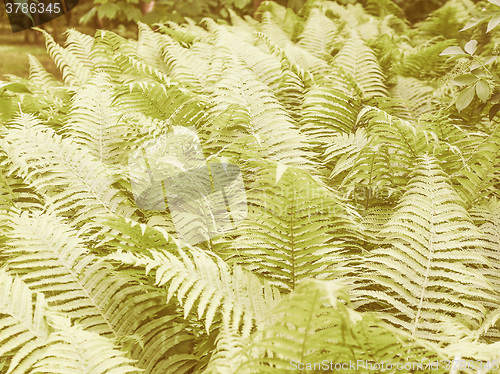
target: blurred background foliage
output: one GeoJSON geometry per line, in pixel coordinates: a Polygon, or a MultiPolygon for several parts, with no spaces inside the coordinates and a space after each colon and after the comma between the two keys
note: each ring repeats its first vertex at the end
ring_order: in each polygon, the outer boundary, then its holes
{"type": "MultiPolygon", "coordinates": [[[[263,0],[155,0],[151,1],[137,0],[80,0],[78,5],[66,16],[50,23],[65,23],[71,27],[81,27],[85,25],[92,28],[107,28],[114,29],[120,26],[131,27],[138,21],[150,24],[167,21],[182,22],[185,17],[198,21],[206,17],[217,19],[229,19],[228,9],[233,9],[239,16],[252,15],[263,0]]],[[[390,0],[399,6],[411,23],[422,21],[433,11],[444,5],[448,0],[390,0]]],[[[305,4],[307,0],[273,0],[277,3],[297,11],[305,4]]],[[[0,23],[2,27],[2,34],[9,27],[6,13],[2,1],[1,4],[0,23]]],[[[335,0],[341,4],[368,3],[378,3],[373,0],[335,0]]]]}
{"type": "MultiPolygon", "coordinates": [[[[81,0],[82,5],[87,9],[85,16],[80,19],[84,23],[88,23],[95,17],[106,20],[112,24],[140,21],[151,24],[151,23],[169,21],[182,22],[185,17],[198,21],[206,17],[217,19],[227,19],[229,15],[227,9],[232,9],[241,16],[253,14],[263,0],[186,0],[180,1],[170,0],[143,1],[139,0],[81,0]]],[[[402,9],[409,21],[413,23],[423,20],[432,12],[445,4],[448,0],[418,0],[414,1],[402,0],[393,0],[402,9]]],[[[300,10],[307,0],[273,0],[281,5],[291,8],[295,11],[300,10]]],[[[363,4],[369,2],[376,3],[376,1],[364,0],[337,0],[341,5],[352,4],[359,2],[363,4]]]]}
{"type": "MultiPolygon", "coordinates": [[[[56,40],[60,42],[64,40],[64,31],[68,28],[75,28],[81,32],[93,35],[96,29],[108,29],[126,37],[135,37],[137,33],[137,21],[143,22],[150,25],[171,21],[178,23],[183,22],[187,18],[197,22],[204,18],[216,19],[222,22],[229,20],[229,8],[240,16],[253,16],[263,0],[84,0],[80,0],[77,6],[65,15],[42,26],[53,35],[56,40]]],[[[3,1],[0,1],[0,76],[7,74],[13,74],[21,76],[27,76],[28,70],[27,53],[35,55],[48,69],[52,73],[58,76],[59,72],[45,52],[44,42],[39,32],[31,30],[13,34],[9,24],[3,1]]],[[[393,3],[398,6],[395,8],[404,13],[409,23],[414,24],[424,20],[433,12],[447,4],[448,0],[384,0],[383,3],[393,3]]],[[[379,0],[333,0],[343,5],[360,3],[376,15],[382,8],[379,0]]],[[[308,1],[315,0],[273,0],[277,3],[297,11],[308,1]]],[[[451,24],[449,32],[457,32],[453,28],[451,24]]],[[[480,1],[474,0],[475,4],[480,1]]]]}

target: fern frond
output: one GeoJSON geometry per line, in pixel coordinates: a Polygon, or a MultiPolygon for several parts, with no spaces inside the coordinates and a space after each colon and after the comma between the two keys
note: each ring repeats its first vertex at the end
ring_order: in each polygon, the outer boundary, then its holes
{"type": "Polygon", "coordinates": [[[195,42],[199,40],[205,39],[207,35],[207,31],[200,27],[191,27],[190,29],[184,25],[179,25],[173,22],[167,22],[162,25],[158,25],[158,29],[160,33],[166,34],[170,36],[175,40],[183,45],[188,46],[195,42]]]}
{"type": "Polygon", "coordinates": [[[292,42],[290,35],[279,26],[280,25],[279,21],[275,18],[271,12],[267,11],[262,14],[262,17],[260,27],[260,31],[264,34],[268,36],[274,42],[281,47],[283,47],[292,42]]]}
{"type": "Polygon", "coordinates": [[[74,53],[69,50],[62,47],[56,43],[50,34],[43,30],[41,30],[45,38],[47,51],[51,58],[53,59],[57,66],[61,71],[64,81],[69,85],[80,86],[88,80],[91,74],[90,68],[85,65],[85,61],[81,61],[74,53]]]}
{"type": "Polygon", "coordinates": [[[480,269],[487,264],[479,249],[482,244],[481,236],[462,206],[461,201],[432,157],[422,156],[411,177],[407,190],[386,227],[381,233],[384,237],[386,246],[372,251],[363,267],[369,271],[369,275],[355,292],[361,304],[370,303],[375,300],[383,304],[385,311],[380,314],[385,319],[419,337],[435,341],[445,318],[450,317],[458,319],[466,318],[467,324],[476,329],[484,318],[486,311],[484,303],[492,300],[491,287],[480,269]]]}
{"type": "Polygon", "coordinates": [[[446,39],[456,39],[463,26],[470,16],[469,10],[464,6],[464,2],[460,1],[451,1],[446,3],[440,8],[435,11],[425,20],[416,25],[417,31],[427,38],[431,38],[439,36],[443,37],[446,39]]]}
{"type": "MultiPolygon", "coordinates": [[[[500,286],[500,257],[499,253],[500,247],[500,204],[498,198],[493,198],[486,203],[475,207],[470,210],[471,216],[475,224],[483,235],[484,239],[483,249],[482,253],[492,266],[483,270],[483,274],[491,283],[496,291],[500,286]]],[[[500,336],[500,324],[498,321],[498,310],[497,312],[496,320],[492,320],[490,324],[485,323],[482,329],[482,337],[491,342],[497,341],[500,336]]],[[[500,299],[500,297],[497,293],[496,298],[497,304],[500,299]]],[[[496,313],[490,313],[494,317],[496,313]]],[[[494,304],[491,308],[495,308],[494,304]]]]}
{"type": "Polygon", "coordinates": [[[334,39],[338,34],[338,28],[336,24],[317,9],[312,9],[306,21],[303,32],[300,36],[297,45],[305,49],[319,57],[323,57],[323,54],[330,54],[332,50],[334,39]]]}
{"type": "MultiPolygon", "coordinates": [[[[180,82],[187,88],[197,93],[202,93],[205,89],[204,85],[209,68],[209,62],[196,54],[196,49],[201,43],[197,43],[189,49],[183,47],[177,42],[167,35],[163,35],[159,42],[162,47],[162,58],[164,69],[168,76],[172,77],[175,81],[180,82]]],[[[204,55],[208,55],[211,51],[205,51],[204,55]]]]}
{"type": "Polygon", "coordinates": [[[394,16],[400,19],[404,19],[404,13],[402,9],[392,0],[384,0],[380,1],[372,0],[363,0],[362,2],[366,12],[372,15],[380,17],[384,17],[389,14],[394,16]]]}
{"type": "Polygon", "coordinates": [[[80,64],[84,65],[87,69],[92,70],[93,66],[92,55],[92,51],[94,43],[94,39],[92,36],[84,34],[74,29],[69,29],[64,32],[67,37],[65,45],[66,50],[74,55],[80,64]]]}
{"type": "MultiPolygon", "coordinates": [[[[44,214],[30,215],[24,213],[20,215],[10,215],[10,228],[7,232],[9,248],[4,252],[8,271],[17,275],[34,290],[44,294],[48,304],[54,309],[75,321],[84,329],[110,339],[124,339],[131,336],[138,336],[140,341],[130,346],[130,355],[138,361],[138,367],[147,369],[152,373],[186,373],[199,360],[189,352],[189,346],[195,337],[184,330],[179,317],[167,307],[165,294],[125,272],[115,271],[111,264],[89,253],[82,238],[62,218],[44,214]],[[177,357],[177,361],[171,362],[168,358],[169,353],[177,357]]],[[[55,336],[56,347],[69,336],[55,336]]],[[[70,341],[71,345],[82,343],[70,341]]],[[[72,352],[75,347],[68,347],[72,352]]]]}
{"type": "Polygon", "coordinates": [[[366,44],[356,32],[353,32],[346,43],[335,57],[335,61],[342,67],[344,71],[352,76],[365,97],[387,96],[388,95],[384,80],[384,76],[374,53],[366,44]]]}
{"type": "Polygon", "coordinates": [[[50,327],[46,310],[47,305],[42,293],[33,293],[19,278],[10,276],[4,269],[0,269],[0,322],[2,329],[0,333],[0,357],[8,359],[8,374],[19,374],[24,373],[43,356],[43,348],[48,344],[49,334],[54,330],[50,327]]]}
{"type": "Polygon", "coordinates": [[[160,45],[162,38],[160,34],[153,32],[149,26],[143,23],[139,22],[138,25],[138,31],[137,52],[141,59],[145,62],[152,67],[157,69],[161,71],[164,65],[162,62],[162,51],[156,46],[160,45]]]}
{"type": "Polygon", "coordinates": [[[500,174],[498,171],[498,167],[500,160],[500,128],[498,125],[490,135],[482,136],[482,141],[476,147],[470,140],[469,144],[472,146],[473,151],[468,158],[467,163],[459,170],[451,175],[453,181],[457,186],[457,191],[464,201],[467,207],[487,196],[498,196],[495,185],[500,179],[500,174]]]}
{"type": "Polygon", "coordinates": [[[324,147],[328,145],[331,137],[344,133],[348,133],[354,128],[358,114],[361,108],[359,100],[352,96],[336,88],[334,84],[323,84],[311,87],[305,95],[302,109],[301,130],[314,142],[324,147]]]}
{"type": "Polygon", "coordinates": [[[281,48],[265,35],[261,33],[257,33],[257,37],[263,41],[270,54],[280,61],[281,67],[280,79],[278,80],[279,84],[275,93],[277,98],[285,107],[295,120],[299,120],[301,116],[301,106],[303,101],[303,97],[308,87],[312,86],[313,82],[313,78],[311,73],[303,69],[288,56],[285,50],[281,48]]]}
{"type": "Polygon", "coordinates": [[[455,44],[451,41],[438,41],[432,39],[414,48],[402,48],[403,52],[398,61],[393,66],[394,72],[399,75],[407,77],[413,77],[419,79],[429,77],[440,77],[447,71],[450,69],[450,63],[448,63],[445,56],[440,56],[441,52],[448,47],[455,44]]]}
{"type": "Polygon", "coordinates": [[[113,61],[117,54],[125,54],[131,57],[139,58],[137,51],[136,42],[124,38],[110,31],[104,30],[98,30],[95,36],[91,53],[91,59],[94,63],[94,70],[100,69],[107,73],[113,80],[117,79],[120,73],[120,69],[113,61]]]}
{"type": "Polygon", "coordinates": [[[266,158],[291,165],[301,165],[305,167],[310,163],[307,157],[308,153],[305,149],[307,145],[304,141],[295,125],[283,107],[270,91],[269,87],[258,81],[250,69],[242,64],[237,58],[233,57],[225,62],[224,69],[218,83],[214,88],[213,109],[215,115],[219,115],[232,107],[240,107],[247,111],[250,121],[247,125],[257,141],[261,146],[266,158]]]}
{"type": "Polygon", "coordinates": [[[76,326],[65,326],[58,331],[52,333],[47,341],[48,347],[44,352],[43,357],[34,366],[30,373],[37,374],[53,373],[54,374],[82,374],[86,373],[105,374],[118,374],[139,373],[143,371],[131,365],[134,361],[125,357],[125,353],[116,349],[116,347],[110,340],[95,333],[85,331],[76,326]]]}
{"type": "Polygon", "coordinates": [[[29,53],[28,58],[30,66],[29,80],[33,83],[33,85],[44,90],[48,90],[48,88],[53,87],[57,87],[58,85],[57,81],[52,74],[48,73],[43,66],[36,57],[35,57],[29,53]]]}
{"type": "Polygon", "coordinates": [[[84,224],[92,226],[94,217],[107,213],[114,213],[128,217],[132,216],[135,210],[127,197],[112,185],[117,179],[105,166],[86,152],[80,149],[69,139],[63,139],[52,130],[40,124],[34,116],[22,114],[15,122],[8,135],[3,141],[2,145],[13,165],[13,170],[19,170],[23,176],[32,182],[38,191],[50,200],[50,211],[60,214],[73,213],[73,224],[78,226],[84,224]]]}
{"type": "Polygon", "coordinates": [[[89,149],[91,154],[101,162],[105,164],[112,164],[120,162],[123,157],[124,149],[128,143],[124,140],[129,136],[129,130],[125,124],[121,120],[121,114],[117,107],[113,104],[114,90],[109,77],[104,73],[97,73],[73,96],[73,103],[67,124],[64,129],[67,134],[71,135],[73,140],[85,149],[89,149]]]}
{"type": "Polygon", "coordinates": [[[362,128],[353,133],[342,133],[335,135],[329,139],[329,145],[325,152],[325,162],[332,163],[330,178],[332,179],[341,174],[354,167],[358,155],[369,143],[366,132],[362,128]]]}
{"type": "MultiPolygon", "coordinates": [[[[22,178],[16,175],[8,174],[6,169],[4,172],[0,170],[0,212],[4,213],[11,210],[21,209],[32,210],[42,210],[44,204],[41,196],[34,191],[34,189],[24,182],[22,178]]],[[[4,152],[0,152],[0,164],[7,169],[8,161],[4,152]]]]}
{"type": "Polygon", "coordinates": [[[157,286],[166,288],[169,298],[176,296],[183,308],[185,317],[195,313],[204,324],[205,330],[217,333],[217,347],[212,353],[213,357],[211,366],[223,365],[224,359],[230,352],[234,352],[241,348],[255,327],[262,326],[268,319],[270,310],[280,298],[279,292],[267,282],[262,283],[256,276],[235,265],[232,272],[226,263],[216,256],[190,247],[189,252],[179,249],[173,253],[162,251],[150,251],[150,256],[136,255],[124,252],[107,256],[124,264],[145,268],[147,272],[154,272],[157,286]]]}
{"type": "Polygon", "coordinates": [[[343,272],[341,266],[351,246],[349,242],[349,223],[342,208],[333,194],[304,171],[293,168],[288,168],[281,166],[266,172],[254,184],[247,196],[250,206],[247,220],[242,223],[238,230],[239,236],[234,240],[231,253],[235,256],[229,260],[245,266],[253,272],[262,276],[281,289],[292,292],[303,279],[310,277],[330,278],[343,272]]]}
{"type": "Polygon", "coordinates": [[[119,87],[116,96],[116,104],[124,111],[139,111],[145,115],[164,120],[168,120],[178,125],[189,126],[196,126],[198,122],[203,115],[202,111],[206,105],[202,99],[177,83],[172,81],[160,72],[145,64],[128,56],[122,55],[117,55],[116,61],[123,73],[132,76],[139,73],[141,80],[132,79],[119,87]]]}
{"type": "Polygon", "coordinates": [[[407,183],[409,172],[417,156],[423,152],[433,143],[437,143],[434,147],[439,150],[440,145],[437,135],[429,131],[421,129],[409,122],[401,119],[377,108],[367,107],[359,113],[357,125],[366,124],[366,131],[369,141],[364,148],[360,150],[358,154],[349,159],[349,163],[354,166],[344,174],[339,174],[336,170],[347,169],[347,165],[337,164],[335,172],[331,173],[331,178],[343,178],[340,186],[346,196],[350,196],[356,189],[365,188],[370,190],[365,201],[365,208],[375,203],[388,198],[407,183]]]}
{"type": "MultiPolygon", "coordinates": [[[[318,372],[333,370],[329,364],[342,363],[357,363],[349,366],[345,370],[354,373],[365,373],[377,370],[374,366],[369,366],[368,362],[389,362],[394,365],[398,363],[405,364],[409,356],[416,361],[429,363],[442,355],[439,348],[415,339],[386,325],[371,314],[354,312],[350,306],[346,287],[338,281],[328,281],[308,280],[300,285],[296,290],[277,305],[268,324],[252,335],[250,343],[236,355],[228,359],[232,369],[228,373],[261,373],[292,372],[297,369],[299,363],[304,364],[304,369],[318,372]],[[311,363],[307,368],[304,363],[311,363]]],[[[438,372],[445,373],[444,368],[438,368],[438,372]]]]}
{"type": "Polygon", "coordinates": [[[396,82],[395,86],[390,89],[391,96],[402,101],[403,106],[406,112],[411,119],[416,120],[422,115],[435,110],[435,106],[433,102],[433,88],[422,81],[415,78],[398,76],[396,82]]]}

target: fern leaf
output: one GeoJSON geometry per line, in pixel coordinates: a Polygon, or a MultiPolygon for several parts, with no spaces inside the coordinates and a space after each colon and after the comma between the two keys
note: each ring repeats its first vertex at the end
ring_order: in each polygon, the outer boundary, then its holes
{"type": "Polygon", "coordinates": [[[66,326],[65,328],[51,334],[47,342],[48,346],[44,353],[43,357],[33,368],[30,372],[34,374],[43,374],[49,372],[55,374],[82,374],[86,373],[105,374],[116,374],[139,373],[141,370],[131,365],[134,361],[125,357],[125,353],[116,349],[116,348],[110,340],[97,334],[82,330],[80,327],[72,326],[66,326]]]}
{"type": "Polygon", "coordinates": [[[50,87],[57,87],[58,85],[56,80],[53,75],[47,72],[43,66],[36,57],[30,54],[28,56],[30,66],[30,70],[29,77],[34,86],[47,90],[50,87]]]}
{"type": "Polygon", "coordinates": [[[266,173],[257,181],[247,197],[250,205],[248,218],[239,229],[239,236],[233,243],[234,258],[228,261],[235,261],[267,279],[272,284],[287,292],[294,290],[303,279],[310,277],[318,277],[325,278],[332,277],[343,269],[336,269],[336,264],[340,264],[345,258],[348,246],[349,225],[341,206],[332,194],[304,171],[288,167],[280,176],[278,168],[266,173]]]}
{"type": "Polygon", "coordinates": [[[218,257],[192,248],[189,254],[179,249],[176,255],[168,252],[152,251],[150,256],[136,255],[129,253],[116,253],[107,257],[123,263],[145,268],[147,273],[153,269],[155,273],[156,285],[167,288],[169,299],[176,295],[179,302],[183,305],[185,318],[195,309],[199,319],[203,318],[206,331],[209,332],[213,323],[220,318],[220,308],[223,303],[232,311],[231,317],[241,322],[243,331],[251,331],[255,323],[260,324],[265,320],[267,311],[276,298],[280,298],[278,292],[254,279],[253,275],[236,267],[232,276],[228,265],[218,257]]]}
{"type": "Polygon", "coordinates": [[[266,158],[291,165],[302,165],[306,168],[309,163],[307,156],[306,146],[297,128],[282,106],[270,91],[269,87],[255,79],[255,76],[248,67],[244,67],[238,59],[234,57],[225,62],[225,67],[217,85],[214,89],[214,114],[218,115],[228,110],[228,107],[243,107],[248,113],[250,121],[249,126],[258,143],[262,146],[266,158]]]}
{"type": "Polygon", "coordinates": [[[23,175],[33,182],[39,192],[48,196],[51,201],[51,211],[61,214],[72,210],[79,213],[74,217],[73,225],[78,225],[86,223],[92,226],[92,219],[102,214],[113,213],[130,217],[135,210],[123,193],[112,186],[116,179],[102,164],[80,149],[69,139],[63,139],[52,130],[40,124],[34,116],[22,114],[18,119],[8,135],[4,140],[3,145],[15,170],[20,170],[23,175]]]}
{"type": "Polygon", "coordinates": [[[0,349],[0,356],[8,359],[8,373],[16,374],[25,372],[42,357],[44,347],[48,342],[49,335],[53,330],[49,324],[45,310],[47,304],[42,294],[33,292],[19,278],[10,276],[1,268],[0,273],[0,308],[1,316],[0,321],[2,328],[0,335],[1,344],[0,349]]]}
{"type": "Polygon", "coordinates": [[[67,84],[72,85],[79,86],[85,83],[89,78],[91,74],[90,68],[86,66],[85,63],[79,60],[78,56],[69,50],[62,47],[56,43],[50,34],[43,30],[42,31],[46,40],[47,51],[58,67],[61,71],[64,80],[67,84]]]}
{"type": "Polygon", "coordinates": [[[363,93],[365,97],[387,96],[388,94],[385,86],[383,74],[374,53],[366,44],[357,33],[352,33],[343,48],[340,50],[335,59],[338,64],[343,68],[345,72],[351,75],[363,93]]]}
{"type": "Polygon", "coordinates": [[[305,24],[303,32],[299,38],[297,45],[305,49],[319,57],[323,57],[323,54],[331,54],[334,40],[337,35],[338,31],[336,24],[317,9],[312,9],[305,24]]]}
{"type": "Polygon", "coordinates": [[[477,328],[482,321],[486,312],[484,302],[491,300],[491,287],[481,271],[481,267],[487,264],[478,249],[482,242],[480,234],[472,223],[456,194],[432,157],[422,155],[408,185],[408,189],[382,233],[385,239],[386,246],[372,251],[364,268],[371,269],[368,284],[373,285],[356,291],[357,295],[366,294],[365,304],[370,299],[391,305],[390,310],[381,314],[384,318],[417,336],[432,340],[437,338],[435,334],[441,330],[441,325],[446,317],[460,318],[465,315],[471,328],[477,328]]]}
{"type": "MultiPolygon", "coordinates": [[[[395,366],[398,362],[404,364],[409,355],[418,362],[429,362],[443,356],[438,348],[397,331],[380,321],[371,314],[354,312],[350,307],[346,287],[338,281],[328,281],[308,280],[300,285],[294,292],[280,302],[273,311],[273,317],[266,326],[252,335],[250,343],[234,356],[227,360],[232,369],[228,373],[263,373],[290,372],[298,368],[299,363],[304,364],[304,370],[332,370],[329,363],[358,363],[345,370],[355,373],[366,373],[377,369],[370,368],[367,362],[389,362],[395,366]],[[304,363],[310,363],[310,367],[306,367],[304,363]],[[327,362],[325,366],[318,364],[327,362]]],[[[439,368],[440,372],[444,373],[444,368],[439,368]]]]}
{"type": "MultiPolygon", "coordinates": [[[[32,215],[24,214],[10,216],[9,247],[5,252],[6,261],[9,272],[14,273],[33,289],[46,295],[47,302],[51,307],[78,322],[80,327],[88,331],[110,339],[125,339],[131,336],[139,337],[139,342],[131,345],[130,354],[138,361],[137,367],[146,368],[152,373],[179,373],[188,372],[197,362],[197,358],[190,354],[189,347],[195,337],[184,331],[180,318],[167,307],[165,294],[140,282],[141,277],[134,277],[129,274],[118,272],[107,262],[89,253],[81,237],[61,218],[44,214],[32,215]],[[174,352],[183,363],[169,361],[166,356],[174,352]]],[[[56,347],[66,341],[69,345],[67,349],[73,352],[85,337],[81,337],[76,341],[71,340],[69,335],[59,334],[54,340],[56,347]]],[[[88,355],[75,360],[92,359],[92,353],[88,355]]],[[[47,365],[53,362],[48,358],[47,365]]]]}
{"type": "Polygon", "coordinates": [[[73,103],[68,122],[65,127],[65,132],[72,136],[76,143],[80,144],[82,147],[90,150],[91,154],[101,162],[107,164],[113,164],[119,162],[123,157],[123,149],[127,144],[123,139],[127,139],[128,131],[127,126],[123,124],[118,108],[113,105],[114,90],[109,77],[104,73],[96,73],[76,94],[73,99],[73,103]]]}
{"type": "Polygon", "coordinates": [[[392,97],[402,100],[405,109],[411,119],[416,120],[422,115],[431,112],[434,108],[434,104],[432,100],[433,96],[432,94],[433,88],[425,84],[425,83],[414,78],[404,77],[398,76],[396,85],[390,90],[392,97]]]}

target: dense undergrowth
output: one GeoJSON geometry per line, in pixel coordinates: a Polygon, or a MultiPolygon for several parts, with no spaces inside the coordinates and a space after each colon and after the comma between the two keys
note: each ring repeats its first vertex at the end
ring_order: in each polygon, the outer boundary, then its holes
{"type": "MultiPolygon", "coordinates": [[[[299,363],[358,363],[347,372],[369,373],[383,371],[366,365],[422,363],[422,372],[460,372],[498,372],[500,297],[500,132],[498,116],[498,87],[496,55],[498,31],[485,29],[497,10],[494,4],[476,6],[468,0],[451,0],[424,21],[411,28],[398,7],[388,0],[345,5],[324,1],[309,1],[298,14],[271,2],[262,4],[256,19],[232,16],[232,25],[222,25],[208,19],[198,24],[161,24],[153,29],[140,23],[138,40],[125,39],[110,31],[98,31],[94,37],[68,29],[64,48],[45,33],[48,52],[63,74],[63,82],[52,77],[34,57],[30,57],[30,79],[14,79],[1,85],[0,251],[0,360],[2,373],[209,373],[298,372],[299,363]],[[190,203],[203,214],[148,208],[159,197],[142,193],[140,204],[134,187],[161,182],[161,170],[185,171],[192,166],[179,138],[198,139],[207,162],[236,164],[245,186],[246,217],[220,236],[207,229],[216,218],[198,199],[190,203]],[[131,168],[130,157],[145,144],[160,144],[147,156],[156,164],[140,179],[131,168]],[[472,19],[481,20],[483,6],[493,13],[479,25],[460,31],[472,19]]],[[[331,372],[318,364],[312,372],[331,372]]]]}

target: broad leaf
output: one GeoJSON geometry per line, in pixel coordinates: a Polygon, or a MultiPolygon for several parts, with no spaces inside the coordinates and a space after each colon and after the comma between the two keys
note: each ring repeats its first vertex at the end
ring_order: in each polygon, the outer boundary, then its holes
{"type": "Polygon", "coordinates": [[[466,54],[464,50],[460,47],[456,46],[446,48],[442,53],[441,51],[440,56],[444,56],[451,55],[453,56],[462,54],[466,54]]]}
{"type": "Polygon", "coordinates": [[[487,33],[494,29],[499,23],[500,25],[500,14],[498,15],[497,15],[490,20],[487,27],[487,33]]]}
{"type": "Polygon", "coordinates": [[[490,95],[491,91],[489,84],[483,80],[481,80],[476,83],[475,88],[476,86],[476,92],[478,96],[481,101],[486,102],[488,99],[490,95]]]}
{"type": "Polygon", "coordinates": [[[475,52],[477,48],[478,42],[475,40],[470,40],[465,46],[465,51],[471,55],[473,55],[475,52]]]}
{"type": "Polygon", "coordinates": [[[475,94],[475,87],[473,86],[468,88],[467,88],[461,92],[457,98],[456,103],[456,107],[459,112],[460,112],[467,107],[468,107],[474,98],[475,94]]]}
{"type": "Polygon", "coordinates": [[[463,74],[458,76],[454,78],[452,82],[456,85],[461,86],[468,85],[472,84],[476,82],[478,78],[474,75],[469,73],[467,74],[463,74]]]}

